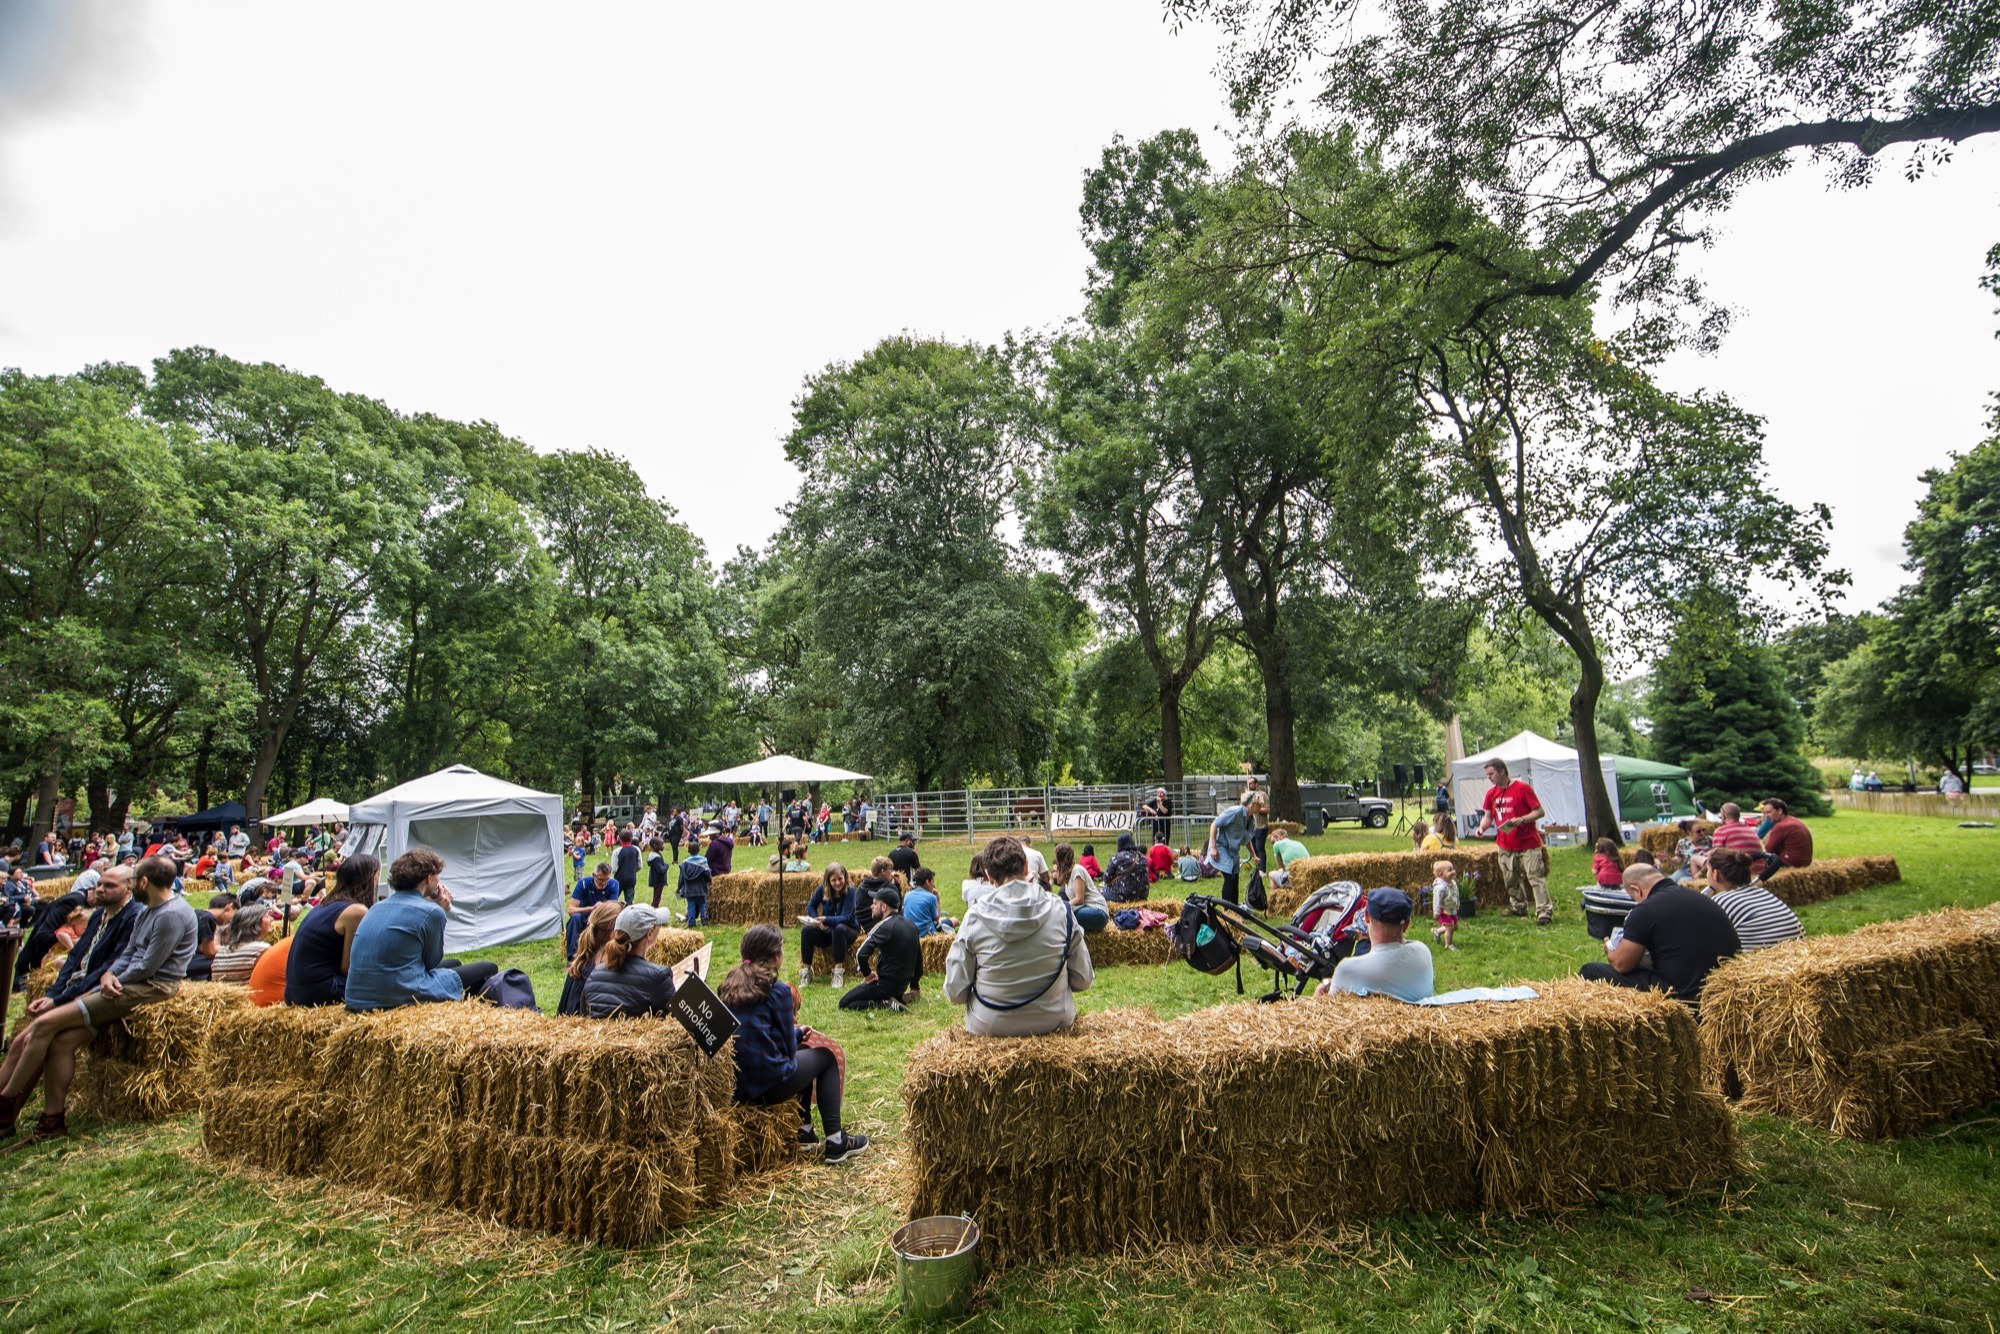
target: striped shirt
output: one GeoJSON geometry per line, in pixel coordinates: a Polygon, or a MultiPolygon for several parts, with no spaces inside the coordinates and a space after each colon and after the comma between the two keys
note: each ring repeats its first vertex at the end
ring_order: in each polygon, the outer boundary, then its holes
{"type": "Polygon", "coordinates": [[[1739,822],[1719,825],[1712,833],[1712,846],[1718,848],[1732,848],[1750,853],[1754,856],[1763,853],[1762,844],[1753,826],[1739,822]]]}
{"type": "Polygon", "coordinates": [[[1712,895],[1714,900],[1735,927],[1743,950],[1747,953],[1804,937],[1804,929],[1793,910],[1768,890],[1760,886],[1750,886],[1712,895]]]}

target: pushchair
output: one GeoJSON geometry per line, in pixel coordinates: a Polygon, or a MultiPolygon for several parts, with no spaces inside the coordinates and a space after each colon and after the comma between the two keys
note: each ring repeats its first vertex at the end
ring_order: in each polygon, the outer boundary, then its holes
{"type": "MultiPolygon", "coordinates": [[[[1176,952],[1198,970],[1215,976],[1235,967],[1239,995],[1244,993],[1241,969],[1243,955],[1272,972],[1272,989],[1257,998],[1264,1002],[1299,997],[1313,983],[1331,978],[1335,965],[1353,949],[1352,937],[1344,940],[1332,933],[1333,923],[1342,916],[1325,905],[1312,916],[1313,928],[1298,925],[1306,904],[1289,924],[1273,924],[1241,905],[1215,896],[1193,895],[1186,898],[1181,916],[1170,932],[1176,952]],[[1328,934],[1312,929],[1326,920],[1328,934]]],[[[1347,918],[1358,915],[1358,889],[1347,918]]],[[[1326,892],[1320,890],[1308,900],[1308,906],[1326,892]]]]}

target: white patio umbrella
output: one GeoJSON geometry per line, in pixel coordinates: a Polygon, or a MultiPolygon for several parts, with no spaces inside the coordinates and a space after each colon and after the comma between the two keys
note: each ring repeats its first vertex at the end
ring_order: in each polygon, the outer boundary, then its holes
{"type": "Polygon", "coordinates": [[[866,780],[870,775],[808,761],[789,755],[775,755],[759,761],[685,780],[690,783],[745,785],[792,782],[803,783],[866,780]]]}
{"type": "Polygon", "coordinates": [[[329,799],[316,799],[300,806],[262,819],[258,822],[265,825],[280,826],[312,825],[333,822],[345,822],[349,817],[349,805],[329,799]]]}
{"type": "MultiPolygon", "coordinates": [[[[800,759],[790,755],[776,755],[752,763],[685,780],[690,783],[748,785],[866,780],[869,775],[800,759]]],[[[780,855],[778,893],[779,925],[783,927],[785,862],[780,855]]]]}

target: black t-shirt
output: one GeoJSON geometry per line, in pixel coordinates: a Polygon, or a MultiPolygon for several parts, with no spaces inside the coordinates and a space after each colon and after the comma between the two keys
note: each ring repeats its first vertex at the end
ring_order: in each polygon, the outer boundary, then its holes
{"type": "Polygon", "coordinates": [[[921,864],[918,853],[913,846],[898,845],[886,855],[894,868],[908,878],[921,864]]]}
{"type": "Polygon", "coordinates": [[[1625,939],[1641,945],[1652,954],[1654,972],[1679,1000],[1698,1000],[1705,978],[1721,959],[1739,954],[1741,947],[1735,927],[1719,906],[1700,893],[1662,881],[1625,917],[1625,939]]]}
{"type": "Polygon", "coordinates": [[[189,980],[206,980],[211,974],[212,960],[201,953],[199,946],[207,944],[215,938],[217,926],[213,912],[208,910],[196,910],[198,933],[198,949],[187,965],[187,976],[189,980]]]}

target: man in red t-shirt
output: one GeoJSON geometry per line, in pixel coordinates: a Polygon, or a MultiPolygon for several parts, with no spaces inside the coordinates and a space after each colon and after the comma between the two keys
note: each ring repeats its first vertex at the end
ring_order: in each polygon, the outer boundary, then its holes
{"type": "Polygon", "coordinates": [[[1484,765],[1491,786],[1485,796],[1479,834],[1495,836],[1502,879],[1510,899],[1509,916],[1527,916],[1530,895],[1533,899],[1537,923],[1546,926],[1553,920],[1553,903],[1547,888],[1547,855],[1535,823],[1545,815],[1538,797],[1528,783],[1512,779],[1506,762],[1496,759],[1484,765]]]}
{"type": "Polygon", "coordinates": [[[1811,864],[1813,857],[1813,842],[1810,830],[1802,821],[1790,815],[1787,803],[1773,797],[1762,802],[1763,813],[1773,822],[1765,835],[1762,846],[1767,855],[1763,875],[1768,876],[1782,867],[1805,867],[1811,864]]]}

